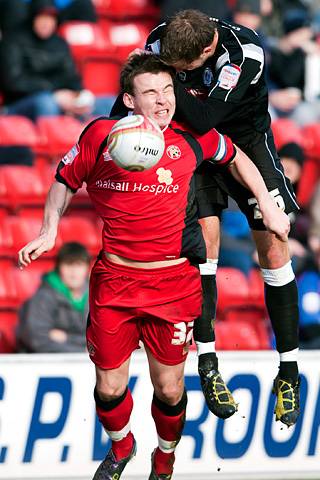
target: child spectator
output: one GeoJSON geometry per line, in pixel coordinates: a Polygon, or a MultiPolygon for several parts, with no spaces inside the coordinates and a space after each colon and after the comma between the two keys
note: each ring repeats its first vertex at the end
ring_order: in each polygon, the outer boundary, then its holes
{"type": "Polygon", "coordinates": [[[88,310],[88,275],[90,264],[90,255],[82,244],[71,242],[63,245],[58,253],[55,270],[43,275],[42,283],[35,295],[24,303],[19,312],[19,324],[17,330],[17,342],[22,352],[37,353],[84,352],[86,343],[85,333],[88,310]]]}

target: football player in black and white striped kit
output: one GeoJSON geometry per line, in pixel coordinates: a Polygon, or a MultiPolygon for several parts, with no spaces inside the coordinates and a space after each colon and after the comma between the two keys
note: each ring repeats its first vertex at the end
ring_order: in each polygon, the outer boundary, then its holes
{"type": "MultiPolygon", "coordinates": [[[[247,154],[260,170],[270,193],[280,208],[289,214],[299,209],[289,180],[285,176],[275,148],[268,110],[268,94],[265,78],[265,65],[264,52],[257,33],[250,29],[211,18],[197,10],[184,10],[174,15],[169,21],[158,26],[150,34],[147,40],[146,49],[160,55],[163,61],[176,69],[177,75],[175,88],[177,101],[176,118],[185,122],[197,132],[203,133],[213,128],[228,136],[247,154]]],[[[282,241],[264,227],[256,201],[248,190],[234,180],[228,172],[217,172],[214,167],[205,163],[197,172],[197,197],[200,219],[207,246],[207,263],[200,266],[203,288],[203,310],[201,319],[195,324],[194,335],[198,350],[201,383],[209,409],[221,418],[227,418],[235,412],[237,407],[219,372],[212,325],[215,314],[216,292],[216,274],[219,246],[219,220],[223,209],[227,207],[228,194],[235,199],[248,220],[257,248],[262,275],[265,283],[265,300],[275,336],[280,359],[279,372],[274,381],[273,387],[277,397],[275,413],[277,419],[289,426],[296,423],[299,413],[299,388],[300,382],[297,363],[298,349],[298,293],[287,242],[282,241]]]]}

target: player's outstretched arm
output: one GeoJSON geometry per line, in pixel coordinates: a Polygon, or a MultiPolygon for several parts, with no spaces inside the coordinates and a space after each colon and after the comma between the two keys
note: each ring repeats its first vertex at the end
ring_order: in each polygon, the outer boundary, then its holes
{"type": "Polygon", "coordinates": [[[18,252],[18,263],[21,269],[28,266],[31,262],[41,256],[45,252],[50,250],[54,247],[58,229],[59,222],[61,217],[69,204],[74,193],[65,185],[55,181],[51,186],[47,196],[44,211],[43,223],[38,237],[31,241],[18,252]]]}
{"type": "Polygon", "coordinates": [[[237,181],[238,181],[251,191],[256,199],[262,216],[263,222],[267,229],[276,235],[280,240],[285,241],[287,240],[290,229],[290,223],[289,218],[284,211],[280,209],[275,200],[268,191],[264,181],[259,171],[255,165],[246,154],[237,147],[237,152],[233,162],[229,167],[230,171],[237,181]]]}

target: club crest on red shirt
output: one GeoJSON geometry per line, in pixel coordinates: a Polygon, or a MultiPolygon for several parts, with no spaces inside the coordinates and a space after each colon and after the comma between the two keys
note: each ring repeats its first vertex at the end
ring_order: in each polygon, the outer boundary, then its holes
{"type": "Polygon", "coordinates": [[[181,151],[179,147],[175,145],[170,145],[169,147],[168,145],[166,152],[168,156],[172,159],[179,159],[181,156],[181,151]]]}

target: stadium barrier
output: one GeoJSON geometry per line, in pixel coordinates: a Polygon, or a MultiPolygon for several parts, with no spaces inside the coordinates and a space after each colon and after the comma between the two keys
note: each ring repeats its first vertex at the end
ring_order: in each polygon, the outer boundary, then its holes
{"type": "MultiPolygon", "coordinates": [[[[296,426],[288,428],[279,422],[275,423],[273,412],[275,399],[271,392],[273,378],[277,372],[277,354],[272,351],[259,352],[221,352],[220,366],[223,375],[239,404],[239,411],[231,418],[226,421],[219,420],[208,412],[200,389],[195,352],[191,353],[186,366],[186,382],[189,398],[186,426],[176,456],[175,479],[244,479],[253,478],[298,479],[320,478],[320,351],[300,352],[302,381],[301,388],[301,416],[296,426]]],[[[96,418],[93,399],[94,369],[86,354],[50,355],[1,355],[0,361],[0,478],[6,480],[47,480],[52,479],[89,480],[109,447],[106,436],[96,418]]],[[[150,470],[150,454],[157,442],[156,435],[150,412],[152,392],[145,355],[137,351],[133,356],[130,373],[130,387],[133,393],[134,405],[132,428],[138,443],[137,457],[128,465],[123,479],[146,479],[150,470]]]]}

